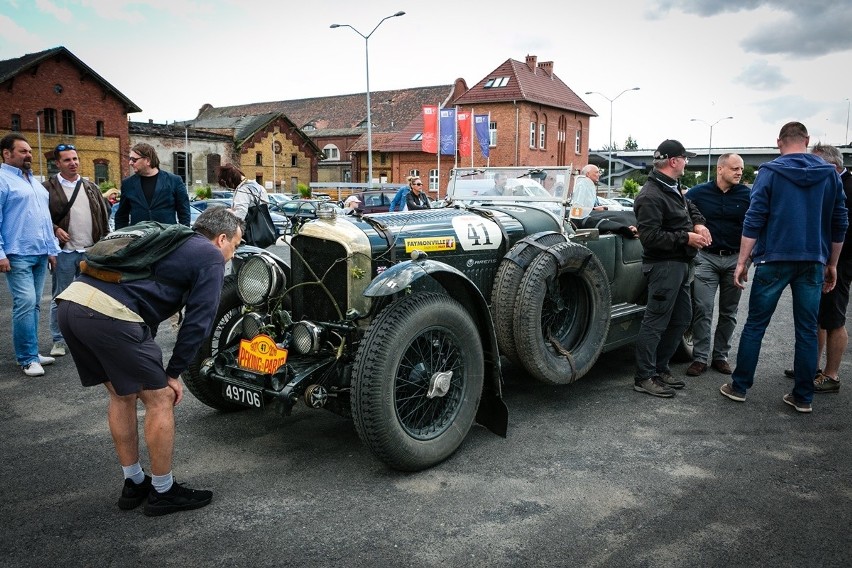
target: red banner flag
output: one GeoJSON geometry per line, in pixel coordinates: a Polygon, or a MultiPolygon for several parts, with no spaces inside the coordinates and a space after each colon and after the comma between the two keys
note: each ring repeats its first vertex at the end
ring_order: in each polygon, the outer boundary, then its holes
{"type": "Polygon", "coordinates": [[[438,149],[437,138],[438,107],[435,105],[424,105],[422,108],[423,126],[422,139],[421,143],[423,152],[437,154],[438,149]]]}
{"type": "Polygon", "coordinates": [[[460,136],[459,147],[460,156],[465,157],[471,157],[472,141],[472,116],[470,112],[461,111],[457,113],[458,128],[460,136]]]}

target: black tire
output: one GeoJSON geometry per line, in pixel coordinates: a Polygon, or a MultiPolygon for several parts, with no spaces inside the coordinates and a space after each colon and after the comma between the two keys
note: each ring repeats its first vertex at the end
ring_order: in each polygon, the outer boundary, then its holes
{"type": "MultiPolygon", "coordinates": [[[[497,271],[491,297],[491,310],[500,352],[516,365],[522,365],[518,352],[515,334],[514,319],[515,305],[524,271],[517,262],[504,257],[497,271]]],[[[510,252],[510,256],[519,247],[523,247],[517,255],[518,262],[527,267],[536,256],[542,252],[540,248],[523,243],[517,243],[510,252]]],[[[538,242],[545,246],[551,246],[561,242],[565,242],[565,237],[558,233],[542,236],[538,242]]]]}
{"type": "Polygon", "coordinates": [[[677,349],[673,355],[671,361],[677,363],[687,363],[693,361],[693,349],[694,345],[693,338],[692,325],[685,332],[677,349]]]}
{"type": "Polygon", "coordinates": [[[459,302],[445,295],[433,293],[415,293],[396,300],[383,310],[370,326],[361,342],[354,362],[351,408],[356,429],[363,443],[382,461],[392,468],[407,471],[422,470],[443,461],[459,447],[473,424],[481,395],[484,376],[483,352],[476,324],[459,302]],[[453,371],[446,395],[427,398],[427,392],[437,372],[453,371]]]}
{"type": "Polygon", "coordinates": [[[230,411],[245,410],[245,407],[236,404],[223,397],[221,384],[210,380],[200,371],[202,362],[209,357],[213,357],[222,349],[228,347],[226,340],[232,329],[240,319],[240,308],[242,304],[237,292],[237,282],[235,276],[229,276],[225,279],[211,335],[204,340],[195,359],[189,364],[187,372],[183,374],[183,380],[190,392],[201,402],[208,406],[221,411],[230,411]]]}
{"type": "Polygon", "coordinates": [[[611,294],[606,273],[599,261],[589,249],[581,245],[568,242],[555,245],[550,249],[554,254],[547,253],[539,255],[524,274],[519,291],[514,318],[518,352],[523,354],[522,364],[534,378],[548,384],[567,384],[584,376],[593,366],[601,352],[607,336],[611,319],[611,294]],[[559,269],[557,256],[568,260],[564,269],[559,269]]]}

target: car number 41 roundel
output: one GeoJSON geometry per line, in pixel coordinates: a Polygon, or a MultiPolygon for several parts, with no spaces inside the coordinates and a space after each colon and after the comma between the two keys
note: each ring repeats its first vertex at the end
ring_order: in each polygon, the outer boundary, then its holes
{"type": "Polygon", "coordinates": [[[476,250],[486,250],[497,249],[502,245],[503,235],[498,226],[495,222],[476,215],[465,215],[452,218],[453,227],[459,243],[462,249],[467,251],[476,250]]]}

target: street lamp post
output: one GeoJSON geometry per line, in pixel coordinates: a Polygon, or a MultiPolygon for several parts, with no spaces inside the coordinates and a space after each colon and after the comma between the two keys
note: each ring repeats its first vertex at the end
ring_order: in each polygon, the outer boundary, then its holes
{"type": "Polygon", "coordinates": [[[709,128],[708,158],[707,170],[707,177],[706,181],[710,181],[711,158],[712,152],[712,141],[713,129],[715,125],[724,120],[733,119],[733,116],[727,116],[719,119],[711,124],[703,120],[695,118],[689,119],[692,121],[700,122],[710,127],[709,128]]]}
{"type": "Polygon", "coordinates": [[[613,144],[612,140],[613,120],[613,105],[614,101],[627,92],[640,90],[640,87],[635,87],[626,89],[613,98],[610,98],[600,92],[594,91],[585,92],[586,95],[597,94],[601,96],[610,102],[610,113],[609,136],[608,166],[607,171],[607,184],[608,188],[612,187],[611,179],[612,175],[612,164],[613,144]]]}
{"type": "Polygon", "coordinates": [[[369,39],[372,35],[384,21],[391,18],[405,15],[405,11],[400,11],[392,15],[386,17],[379,21],[369,34],[365,35],[354,27],[348,24],[331,24],[330,28],[348,27],[354,31],[365,40],[366,89],[367,121],[368,151],[368,183],[372,185],[373,175],[372,136],[371,111],[369,76],[369,39]]]}

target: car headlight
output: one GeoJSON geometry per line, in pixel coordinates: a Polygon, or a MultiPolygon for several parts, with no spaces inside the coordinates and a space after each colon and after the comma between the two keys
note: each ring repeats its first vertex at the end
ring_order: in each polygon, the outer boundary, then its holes
{"type": "Polygon", "coordinates": [[[292,332],[291,348],[301,354],[314,354],[319,351],[322,332],[322,328],[309,321],[298,321],[294,326],[292,332]]]}
{"type": "Polygon", "coordinates": [[[271,258],[266,255],[261,254],[252,257],[245,262],[238,272],[238,293],[243,302],[251,306],[261,306],[270,299],[279,296],[286,285],[286,277],[280,266],[271,258]]]}

